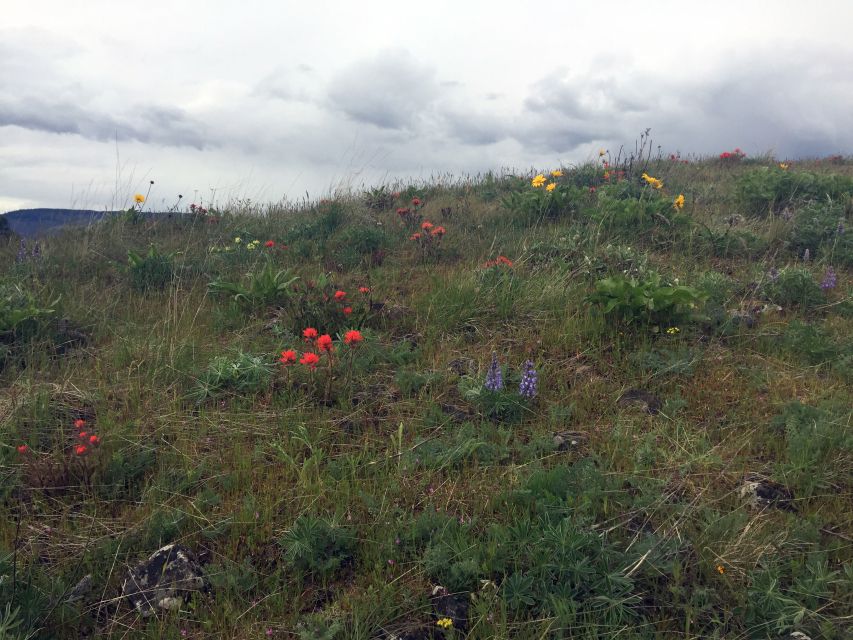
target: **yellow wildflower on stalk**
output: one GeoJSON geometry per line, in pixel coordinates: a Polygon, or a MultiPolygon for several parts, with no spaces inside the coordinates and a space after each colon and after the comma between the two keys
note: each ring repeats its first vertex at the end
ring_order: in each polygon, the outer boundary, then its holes
{"type": "Polygon", "coordinates": [[[453,627],[453,623],[452,619],[448,617],[444,617],[437,620],[436,625],[444,629],[449,629],[453,627]]]}
{"type": "Polygon", "coordinates": [[[557,186],[556,183],[552,182],[546,186],[546,189],[548,192],[552,192],[556,187],[557,186]]]}
{"type": "Polygon", "coordinates": [[[242,241],[243,240],[239,237],[235,237],[234,239],[234,243],[236,244],[240,244],[242,241]]]}
{"type": "Polygon", "coordinates": [[[643,173],[642,176],[643,180],[647,182],[651,186],[655,189],[659,189],[663,188],[663,182],[658,179],[648,175],[647,173],[643,173]]]}
{"type": "Polygon", "coordinates": [[[606,153],[605,149],[600,149],[598,153],[599,157],[601,157],[605,155],[606,153]]]}
{"type": "Polygon", "coordinates": [[[679,194],[674,200],[673,207],[677,210],[683,209],[685,202],[685,198],[683,194],[679,194]]]}
{"type": "Polygon", "coordinates": [[[670,335],[674,335],[680,332],[680,329],[677,327],[669,327],[666,331],[666,333],[670,335]]]}
{"type": "Polygon", "coordinates": [[[717,571],[720,575],[724,575],[725,573],[725,569],[723,565],[719,564],[715,566],[717,571]]]}
{"type": "Polygon", "coordinates": [[[564,175],[563,174],[562,170],[553,170],[555,171],[551,171],[551,176],[554,177],[561,177],[564,175]]]}
{"type": "Polygon", "coordinates": [[[531,184],[534,188],[538,188],[542,186],[546,181],[545,175],[539,174],[532,179],[531,184]]]}
{"type": "Polygon", "coordinates": [[[134,195],[134,200],[136,204],[141,204],[145,202],[145,198],[146,197],[141,194],[138,193],[134,195]]]}
{"type": "Polygon", "coordinates": [[[779,163],[779,168],[783,170],[787,170],[788,169],[790,165],[787,163],[779,163]]]}

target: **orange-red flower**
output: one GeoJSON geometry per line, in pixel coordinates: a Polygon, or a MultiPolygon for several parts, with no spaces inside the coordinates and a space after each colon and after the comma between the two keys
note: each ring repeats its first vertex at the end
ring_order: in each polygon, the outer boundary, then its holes
{"type": "Polygon", "coordinates": [[[434,224],[429,221],[424,221],[421,225],[421,229],[425,231],[428,231],[433,228],[434,224]]]}
{"type": "Polygon", "coordinates": [[[95,436],[94,434],[89,437],[89,441],[91,445],[96,445],[100,443],[100,439],[96,434],[95,436]]]}
{"type": "Polygon", "coordinates": [[[434,228],[433,228],[431,232],[432,237],[433,236],[441,236],[445,234],[446,232],[445,228],[442,226],[438,226],[434,228]]]}
{"type": "Polygon", "coordinates": [[[81,429],[86,425],[86,421],[82,419],[78,419],[74,421],[74,427],[77,429],[81,429]]]}
{"type": "Polygon", "coordinates": [[[26,444],[22,444],[17,447],[17,452],[20,454],[26,454],[29,449],[28,445],[26,444]]]}
{"type": "Polygon", "coordinates": [[[335,299],[339,301],[343,300],[346,296],[346,292],[345,292],[341,290],[337,290],[334,295],[335,299]]]}
{"type": "Polygon", "coordinates": [[[345,315],[349,315],[351,314],[353,310],[352,307],[351,307],[348,306],[343,308],[343,312],[345,315]]]}
{"type": "Polygon", "coordinates": [[[497,260],[501,263],[506,265],[507,266],[511,267],[513,266],[513,262],[509,259],[502,255],[500,255],[497,260]]]}
{"type": "Polygon", "coordinates": [[[413,206],[418,206],[422,204],[422,201],[417,197],[413,197],[411,202],[413,206]]]}
{"type": "Polygon", "coordinates": [[[269,240],[265,242],[265,247],[270,248],[271,248],[275,247],[275,243],[273,240],[269,240]]]}
{"type": "Polygon", "coordinates": [[[333,349],[333,340],[330,335],[324,334],[319,336],[316,342],[317,347],[320,351],[327,352],[331,352],[333,349]]]}
{"type": "Polygon", "coordinates": [[[303,335],[306,341],[310,341],[314,339],[318,336],[318,330],[312,327],[310,327],[303,330],[303,335]]]}
{"type": "Polygon", "coordinates": [[[297,355],[296,351],[291,349],[292,350],[286,350],[281,352],[281,356],[279,360],[283,365],[287,366],[295,364],[297,359],[297,355]]]}
{"type": "Polygon", "coordinates": [[[298,362],[309,367],[314,370],[320,359],[318,355],[312,352],[305,352],[298,362]]]}
{"type": "Polygon", "coordinates": [[[365,286],[361,286],[360,288],[359,286],[359,292],[362,294],[366,294],[370,292],[370,288],[365,286]]]}
{"type": "Polygon", "coordinates": [[[345,333],[344,339],[344,343],[348,345],[358,343],[363,341],[363,337],[359,330],[350,330],[345,333]]]}
{"type": "Polygon", "coordinates": [[[422,236],[422,234],[418,232],[415,232],[410,238],[410,240],[420,240],[422,236]]]}
{"type": "Polygon", "coordinates": [[[87,431],[82,431],[78,433],[78,438],[83,439],[87,437],[89,435],[87,431]]]}
{"type": "Polygon", "coordinates": [[[84,445],[80,444],[80,445],[75,446],[74,451],[76,455],[80,456],[86,453],[88,448],[84,445]]]}

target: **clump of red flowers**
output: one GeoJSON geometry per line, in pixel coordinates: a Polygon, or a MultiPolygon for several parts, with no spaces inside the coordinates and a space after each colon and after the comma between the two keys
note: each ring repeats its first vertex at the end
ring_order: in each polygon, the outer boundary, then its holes
{"type": "Polygon", "coordinates": [[[77,444],[73,446],[74,453],[78,456],[82,456],[90,452],[92,448],[100,444],[101,441],[98,435],[85,430],[86,421],[82,419],[77,419],[74,423],[74,427],[79,430],[77,437],[77,444]]]}
{"type": "Polygon", "coordinates": [[[732,151],[726,151],[720,154],[719,157],[720,161],[725,164],[734,164],[738,163],[744,159],[746,155],[740,148],[736,148],[732,151]]]}
{"type": "Polygon", "coordinates": [[[317,338],[318,334],[317,328],[309,327],[303,330],[303,336],[306,342],[310,342],[317,338]]]}
{"type": "Polygon", "coordinates": [[[302,364],[309,367],[311,370],[315,369],[320,360],[319,356],[315,353],[311,352],[305,352],[299,361],[302,364]]]}
{"type": "Polygon", "coordinates": [[[275,241],[271,240],[267,240],[264,244],[265,247],[268,248],[274,248],[276,245],[275,241]]]}
{"type": "Polygon", "coordinates": [[[28,453],[29,449],[28,445],[24,443],[20,445],[16,448],[18,453],[22,455],[28,453]]]}
{"type": "Polygon", "coordinates": [[[513,261],[502,255],[499,256],[499,257],[493,260],[490,260],[484,263],[484,268],[489,268],[499,266],[513,267],[514,264],[513,261]]]}
{"type": "Polygon", "coordinates": [[[358,289],[361,294],[366,294],[370,293],[370,288],[365,286],[362,286],[358,289]]]}
{"type": "Polygon", "coordinates": [[[289,349],[291,350],[283,350],[279,359],[279,362],[286,366],[289,366],[295,364],[297,360],[297,354],[295,350],[289,349]]]}
{"type": "Polygon", "coordinates": [[[363,337],[360,331],[356,330],[350,330],[345,333],[344,340],[344,344],[351,345],[359,343],[363,341],[363,337]]]}

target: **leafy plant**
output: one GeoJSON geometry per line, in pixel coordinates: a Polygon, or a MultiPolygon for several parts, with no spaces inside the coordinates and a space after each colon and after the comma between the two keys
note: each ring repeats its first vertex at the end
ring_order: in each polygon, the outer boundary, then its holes
{"type": "Polygon", "coordinates": [[[303,574],[322,581],[328,580],[349,563],[352,562],[355,550],[355,540],[350,530],[335,525],[325,519],[309,515],[304,515],[299,517],[281,539],[280,543],[284,549],[284,560],[289,566],[303,574]]]}
{"type": "Polygon", "coordinates": [[[706,296],[692,287],[669,283],[655,272],[650,272],[639,278],[618,275],[600,280],[596,283],[594,292],[586,298],[588,303],[600,307],[604,315],[626,324],[647,325],[673,325],[694,315],[698,306],[705,300],[706,296]]]}
{"type": "Polygon", "coordinates": [[[795,267],[784,269],[764,283],[761,291],[768,300],[784,307],[798,306],[804,309],[810,309],[825,302],[825,295],[819,284],[815,280],[810,271],[803,268],[795,267]]]}
{"type": "Polygon", "coordinates": [[[364,193],[363,198],[366,206],[370,209],[376,211],[384,211],[390,208],[393,204],[395,200],[395,196],[387,186],[383,185],[378,187],[370,189],[364,193]]]}
{"type": "Polygon", "coordinates": [[[278,269],[270,262],[265,262],[260,271],[248,273],[246,284],[221,280],[215,280],[208,285],[209,291],[216,294],[229,296],[242,307],[249,310],[255,310],[286,303],[293,295],[293,285],[299,278],[293,275],[290,269],[278,269]]]}
{"type": "Polygon", "coordinates": [[[853,233],[845,233],[845,225],[850,226],[845,214],[846,208],[841,204],[821,203],[805,207],[796,214],[787,240],[787,246],[791,254],[800,259],[807,249],[815,260],[826,260],[837,266],[853,266],[853,233]]]}
{"type": "Polygon", "coordinates": [[[519,222],[525,224],[545,219],[558,219],[569,215],[577,211],[583,193],[581,189],[557,182],[553,182],[546,186],[542,183],[538,188],[527,184],[521,189],[510,193],[501,200],[502,206],[509,211],[519,216],[519,222]],[[550,184],[555,185],[551,190],[547,189],[550,184]]]}
{"type": "Polygon", "coordinates": [[[224,356],[218,356],[212,360],[203,374],[199,377],[197,387],[191,395],[198,403],[210,398],[229,391],[244,394],[251,394],[259,392],[268,386],[274,368],[265,358],[240,351],[234,357],[224,356]]]}
{"type": "Polygon", "coordinates": [[[173,254],[161,254],[152,243],[146,254],[142,255],[132,250],[128,250],[128,262],[131,286],[137,291],[160,290],[164,289],[174,278],[173,254]]]}
{"type": "Polygon", "coordinates": [[[736,186],[737,196],[748,213],[759,216],[767,216],[797,202],[805,202],[813,200],[836,200],[853,195],[853,178],[835,174],[818,174],[802,171],[783,170],[775,166],[758,168],[745,173],[739,178],[736,186]]]}

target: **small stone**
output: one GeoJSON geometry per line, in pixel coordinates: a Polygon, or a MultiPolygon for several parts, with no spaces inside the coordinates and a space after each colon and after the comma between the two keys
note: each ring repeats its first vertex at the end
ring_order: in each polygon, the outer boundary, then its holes
{"type": "Polygon", "coordinates": [[[93,579],[91,574],[88,574],[83,577],[71,591],[66,599],[66,603],[73,603],[82,600],[91,593],[93,586],[93,579]]]}
{"type": "Polygon", "coordinates": [[[644,390],[638,389],[629,389],[620,396],[617,402],[621,406],[632,405],[637,405],[642,407],[651,415],[655,415],[660,412],[662,405],[662,401],[654,395],[644,390]]]}
{"type": "Polygon", "coordinates": [[[122,595],[128,598],[135,609],[145,618],[156,614],[158,610],[176,610],[195,592],[209,590],[209,585],[203,575],[202,569],[193,553],[184,547],[174,544],[170,544],[153,553],[148,559],[129,571],[128,576],[123,585],[122,595]]]}
{"type": "Polygon", "coordinates": [[[792,503],[794,496],[792,491],[786,487],[756,474],[748,474],[740,488],[739,493],[741,497],[749,499],[752,506],[757,509],[762,509],[771,507],[792,512],[796,510],[792,503]]]}
{"type": "Polygon", "coordinates": [[[587,436],[580,432],[564,431],[555,433],[553,437],[553,442],[554,446],[557,451],[565,451],[579,447],[582,443],[586,441],[587,436]]]}

